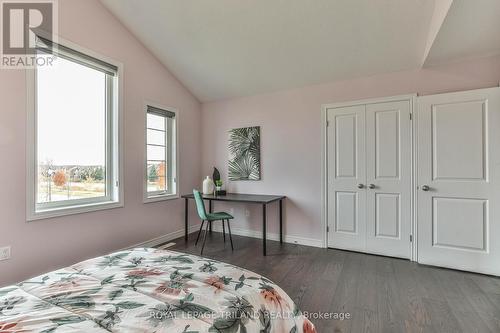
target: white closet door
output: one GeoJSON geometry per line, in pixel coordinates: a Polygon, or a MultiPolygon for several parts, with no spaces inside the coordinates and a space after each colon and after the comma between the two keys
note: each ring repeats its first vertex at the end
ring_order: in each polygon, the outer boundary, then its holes
{"type": "Polygon", "coordinates": [[[500,144],[500,88],[471,91],[420,97],[418,101],[418,204],[417,212],[418,224],[418,261],[422,263],[490,274],[500,275],[500,144]]]}
{"type": "Polygon", "coordinates": [[[328,213],[329,237],[328,242],[330,247],[340,248],[352,250],[364,251],[366,244],[366,228],[365,224],[366,204],[366,192],[364,188],[366,171],[365,158],[365,105],[330,109],[327,115],[329,124],[327,133],[328,143],[328,213]]]}
{"type": "Polygon", "coordinates": [[[411,250],[410,236],[411,232],[411,140],[410,101],[393,102],[370,104],[366,106],[366,131],[367,179],[367,252],[406,258],[410,258],[411,250]]]}

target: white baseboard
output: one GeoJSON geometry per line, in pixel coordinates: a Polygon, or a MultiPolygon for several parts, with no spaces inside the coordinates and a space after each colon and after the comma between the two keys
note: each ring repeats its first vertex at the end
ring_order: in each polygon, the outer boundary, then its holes
{"type": "MultiPolygon", "coordinates": [[[[323,241],[321,240],[309,238],[290,235],[284,235],[283,240],[286,243],[297,244],[315,247],[323,248],[323,241]]],[[[231,230],[232,234],[236,235],[262,239],[262,231],[258,231],[240,228],[236,228],[232,227],[231,230]]],[[[268,232],[266,236],[268,240],[279,241],[279,233],[270,233],[268,232]]],[[[222,232],[222,228],[221,225],[214,225],[213,228],[214,231],[222,232]]]]}
{"type": "MultiPolygon", "coordinates": [[[[127,249],[139,247],[154,247],[159,245],[170,241],[180,237],[184,236],[184,229],[182,229],[174,232],[163,235],[150,240],[133,245],[127,248],[127,249]]],[[[188,230],[188,233],[192,233],[198,231],[200,227],[200,224],[196,225],[191,225],[188,230]]]]}
{"type": "MultiPolygon", "coordinates": [[[[130,246],[127,249],[138,247],[154,247],[183,236],[184,234],[184,229],[182,229],[177,231],[157,237],[153,239],[130,246]]],[[[283,241],[286,243],[295,244],[323,248],[323,240],[309,238],[290,235],[284,235],[283,241]]],[[[231,228],[232,234],[236,235],[262,239],[262,232],[258,231],[240,228],[235,228],[231,228]]],[[[267,240],[279,241],[279,234],[275,233],[271,233],[267,232],[267,240]]],[[[197,232],[200,228],[200,224],[190,226],[188,232],[189,233],[197,232]]],[[[222,232],[222,228],[221,225],[213,225],[213,231],[222,232]]]]}

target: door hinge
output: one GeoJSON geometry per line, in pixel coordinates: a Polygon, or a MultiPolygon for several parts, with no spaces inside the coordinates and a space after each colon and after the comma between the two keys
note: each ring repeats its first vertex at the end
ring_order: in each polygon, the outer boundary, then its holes
{"type": "Polygon", "coordinates": [[[412,113],[409,113],[409,117],[411,121],[413,117],[412,118],[412,113]]]}
{"type": "Polygon", "coordinates": [[[413,242],[413,235],[410,235],[410,242],[413,242]]]}
{"type": "Polygon", "coordinates": [[[329,125],[329,121],[327,119],[326,124],[327,128],[329,125]]]}
{"type": "Polygon", "coordinates": [[[326,228],[327,234],[329,231],[329,226],[327,226],[326,228]]]}

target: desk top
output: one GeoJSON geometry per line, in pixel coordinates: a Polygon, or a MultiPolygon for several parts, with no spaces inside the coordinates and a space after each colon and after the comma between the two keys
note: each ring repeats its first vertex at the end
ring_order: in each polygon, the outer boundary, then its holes
{"type": "MultiPolygon", "coordinates": [[[[257,203],[261,203],[265,204],[284,199],[286,198],[286,196],[272,195],[245,194],[233,193],[228,193],[225,195],[206,195],[202,194],[203,199],[217,201],[223,201],[242,202],[257,203]]],[[[194,195],[192,194],[181,195],[181,198],[194,199],[194,195]]]]}

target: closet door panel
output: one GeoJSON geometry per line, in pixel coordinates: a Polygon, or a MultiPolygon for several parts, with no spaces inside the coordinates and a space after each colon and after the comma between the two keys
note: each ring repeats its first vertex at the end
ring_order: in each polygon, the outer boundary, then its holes
{"type": "Polygon", "coordinates": [[[329,229],[328,246],[338,248],[361,251],[365,251],[366,241],[366,192],[363,187],[366,181],[365,140],[365,106],[356,106],[328,109],[327,116],[329,125],[327,131],[328,149],[327,153],[328,163],[328,223],[329,229]]]}
{"type": "Polygon", "coordinates": [[[367,227],[366,244],[367,252],[406,258],[410,258],[411,248],[410,240],[411,226],[411,127],[410,114],[411,106],[409,101],[392,102],[371,104],[366,106],[366,137],[367,189],[367,227]]]}
{"type": "Polygon", "coordinates": [[[500,233],[500,151],[500,88],[491,88],[471,91],[425,96],[419,98],[418,123],[418,184],[419,188],[417,198],[418,246],[418,261],[421,263],[491,274],[500,275],[500,243],[497,238],[500,233]]]}

